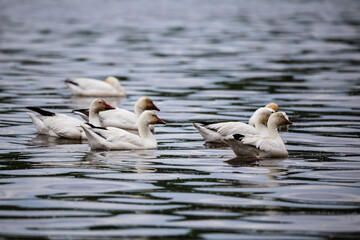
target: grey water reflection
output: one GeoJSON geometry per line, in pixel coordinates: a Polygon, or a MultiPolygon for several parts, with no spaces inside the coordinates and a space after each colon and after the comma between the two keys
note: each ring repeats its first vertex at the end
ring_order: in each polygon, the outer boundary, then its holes
{"type": "MultiPolygon", "coordinates": [[[[93,98],[83,97],[70,96],[72,97],[69,99],[73,100],[71,101],[77,104],[77,106],[84,108],[89,108],[90,105],[93,100],[93,98]]],[[[121,106],[121,104],[124,100],[125,97],[109,97],[111,98],[106,97],[108,98],[103,98],[106,102],[115,107],[117,106],[121,106]]]]}
{"type": "Polygon", "coordinates": [[[147,1],[94,1],[18,1],[2,0],[0,4],[0,169],[0,237],[4,239],[34,238],[41,239],[96,239],[100,238],[155,239],[357,239],[360,232],[360,129],[360,67],[359,46],[360,4],[357,0],[333,1],[228,0],[222,1],[147,1]],[[126,98],[106,98],[110,104],[132,111],[135,101],[142,96],[150,96],[161,110],[157,114],[167,122],[167,126],[157,126],[155,132],[158,142],[158,150],[130,151],[91,151],[86,141],[73,141],[38,135],[27,114],[25,106],[37,106],[79,118],[72,113],[72,109],[88,107],[92,99],[71,97],[63,81],[69,77],[87,77],[103,79],[110,75],[118,77],[128,93],[126,98]],[[290,156],[285,159],[265,159],[253,161],[236,158],[227,146],[205,145],[192,122],[247,121],[256,108],[275,101],[295,124],[282,134],[290,156]]]}

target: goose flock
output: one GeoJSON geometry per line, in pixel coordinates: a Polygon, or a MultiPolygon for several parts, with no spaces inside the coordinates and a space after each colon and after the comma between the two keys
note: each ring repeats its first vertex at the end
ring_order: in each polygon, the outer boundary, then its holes
{"type": "MultiPolygon", "coordinates": [[[[84,120],[62,114],[59,114],[36,107],[26,107],[39,115],[27,111],[39,134],[60,138],[75,139],[87,139],[90,149],[117,150],[148,149],[157,149],[157,143],[154,133],[155,124],[167,124],[154,113],[160,110],[149,97],[140,97],[134,105],[134,112],[112,106],[99,97],[121,97],[126,96],[126,91],[117,78],[110,76],[105,81],[87,78],[76,78],[66,79],[65,83],[73,96],[98,97],[92,101],[88,109],[76,109],[71,112],[78,115],[84,120]]],[[[279,134],[279,129],[283,129],[292,124],[285,112],[279,112],[279,106],[275,103],[270,103],[256,110],[247,123],[239,122],[224,122],[200,125],[202,124],[192,123],[204,139],[205,143],[223,143],[228,145],[238,157],[247,158],[272,158],[287,157],[288,153],[284,143],[279,134]]]]}

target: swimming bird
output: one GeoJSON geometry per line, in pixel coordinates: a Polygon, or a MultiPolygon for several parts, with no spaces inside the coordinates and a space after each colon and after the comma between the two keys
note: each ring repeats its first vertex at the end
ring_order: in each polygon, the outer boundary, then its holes
{"type": "Polygon", "coordinates": [[[276,112],[271,115],[268,121],[268,134],[259,135],[245,134],[243,135],[239,134],[235,134],[232,136],[228,136],[223,139],[224,142],[228,144],[236,155],[240,157],[251,158],[272,158],[276,157],[278,158],[287,157],[288,155],[285,145],[283,141],[278,133],[278,127],[285,125],[293,124],[288,120],[287,116],[282,112],[276,112]]]}
{"type": "MultiPolygon", "coordinates": [[[[32,120],[39,134],[47,135],[59,138],[78,139],[86,139],[86,135],[81,127],[84,122],[76,118],[72,117],[62,114],[56,114],[56,113],[44,110],[38,107],[27,107],[27,109],[34,111],[41,115],[36,115],[30,112],[26,112],[32,120]]],[[[89,121],[94,125],[100,125],[99,112],[115,108],[108,104],[104,100],[100,99],[94,99],[90,106],[90,114],[89,121]]]]}
{"type": "MultiPolygon", "coordinates": [[[[100,112],[100,125],[98,126],[105,127],[116,127],[128,130],[138,130],[137,120],[140,115],[146,110],[154,110],[161,111],[153,102],[149,97],[142,97],[137,100],[134,106],[135,113],[129,111],[121,108],[118,108],[104,112],[100,112]]],[[[81,116],[84,120],[88,120],[88,109],[77,109],[72,112],[81,116]]],[[[151,125],[151,130],[153,130],[155,126],[151,125]]]]}
{"type": "Polygon", "coordinates": [[[163,120],[158,117],[153,111],[145,110],[140,116],[138,120],[138,127],[139,135],[135,134],[119,128],[111,127],[96,127],[90,124],[82,124],[81,126],[85,132],[87,136],[89,144],[92,149],[121,150],[140,149],[157,149],[157,142],[155,137],[150,129],[150,124],[167,124],[163,120]]]}
{"type": "Polygon", "coordinates": [[[91,97],[105,97],[126,96],[126,92],[123,86],[120,84],[118,79],[112,76],[108,76],[104,81],[88,78],[74,78],[66,79],[65,82],[69,89],[72,95],[91,97]]]}
{"type": "Polygon", "coordinates": [[[193,125],[200,133],[203,137],[206,143],[223,143],[222,139],[227,135],[240,134],[249,134],[258,135],[267,132],[267,128],[266,124],[270,116],[275,111],[270,108],[263,108],[259,110],[256,116],[256,121],[255,127],[245,123],[241,122],[224,122],[212,124],[201,126],[197,124],[193,123],[193,125]]]}

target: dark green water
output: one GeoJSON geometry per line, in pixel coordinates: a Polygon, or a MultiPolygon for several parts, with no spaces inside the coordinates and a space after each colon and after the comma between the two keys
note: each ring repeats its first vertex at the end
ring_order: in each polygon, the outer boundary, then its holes
{"type": "Polygon", "coordinates": [[[360,25],[360,1],[144,1],[69,1],[19,1],[1,0],[0,8],[0,238],[75,239],[159,239],[357,239],[360,233],[360,25]],[[110,75],[118,76],[129,94],[125,99],[109,99],[110,103],[131,110],[134,103],[140,96],[150,96],[162,111],[157,114],[169,124],[155,128],[159,146],[156,151],[91,151],[86,143],[55,139],[38,135],[26,112],[25,106],[38,106],[69,115],[72,109],[86,107],[92,99],[71,97],[63,81],[67,77],[90,77],[102,79],[110,75]],[[247,121],[254,110],[272,101],[276,102],[295,124],[282,136],[290,153],[287,159],[246,162],[236,159],[229,148],[204,146],[202,138],[192,126],[192,122],[207,121],[247,121]]]}

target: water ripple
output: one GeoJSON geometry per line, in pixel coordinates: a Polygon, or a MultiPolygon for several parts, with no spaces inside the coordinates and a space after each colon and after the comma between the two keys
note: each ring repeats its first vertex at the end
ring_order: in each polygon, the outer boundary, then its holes
{"type": "Polygon", "coordinates": [[[359,230],[360,111],[359,50],[359,2],[354,0],[338,1],[246,1],[242,0],[208,1],[105,1],[51,1],[37,0],[21,2],[5,0],[0,3],[0,96],[0,115],[0,238],[97,238],[242,239],[357,239],[359,230]],[[129,95],[124,98],[105,98],[110,104],[133,111],[133,105],[143,95],[150,96],[161,110],[158,114],[168,125],[156,127],[158,150],[134,151],[90,151],[87,141],[73,141],[38,135],[27,114],[25,106],[36,106],[72,116],[72,109],[88,107],[93,98],[72,97],[63,81],[70,77],[87,77],[103,79],[111,75],[118,77],[129,95]],[[226,146],[204,145],[203,139],[191,124],[196,122],[240,121],[247,122],[253,111],[270,102],[276,102],[294,123],[287,132],[281,134],[289,152],[289,158],[248,161],[234,157],[234,153],[226,146]]]}

